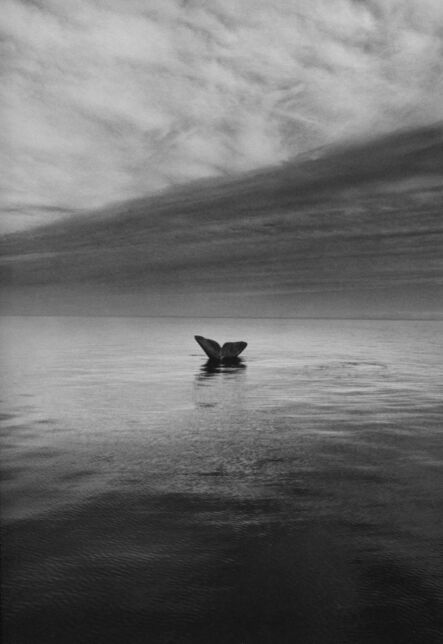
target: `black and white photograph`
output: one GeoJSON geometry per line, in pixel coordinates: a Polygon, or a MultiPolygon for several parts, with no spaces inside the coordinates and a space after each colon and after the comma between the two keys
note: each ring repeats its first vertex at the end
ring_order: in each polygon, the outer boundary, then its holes
{"type": "Polygon", "coordinates": [[[3,644],[441,644],[443,640],[443,1],[435,0],[1,0],[0,19],[2,81],[0,87],[0,352],[1,632],[3,644]]]}

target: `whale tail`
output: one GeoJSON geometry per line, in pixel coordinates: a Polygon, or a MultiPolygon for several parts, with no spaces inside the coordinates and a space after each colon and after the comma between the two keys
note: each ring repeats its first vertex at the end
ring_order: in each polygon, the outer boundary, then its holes
{"type": "Polygon", "coordinates": [[[216,341],[195,335],[195,339],[209,358],[210,359],[219,361],[236,359],[246,347],[247,343],[243,341],[237,342],[227,342],[221,347],[216,341]]]}

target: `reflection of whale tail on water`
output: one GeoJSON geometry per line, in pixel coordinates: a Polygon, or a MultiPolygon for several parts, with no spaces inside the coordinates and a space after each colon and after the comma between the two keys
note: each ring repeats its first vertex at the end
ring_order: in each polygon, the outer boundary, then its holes
{"type": "Polygon", "coordinates": [[[201,347],[209,358],[210,360],[217,361],[221,361],[225,362],[235,360],[246,347],[247,343],[243,341],[237,342],[227,342],[222,347],[214,340],[204,338],[203,336],[194,336],[196,341],[201,347]]]}

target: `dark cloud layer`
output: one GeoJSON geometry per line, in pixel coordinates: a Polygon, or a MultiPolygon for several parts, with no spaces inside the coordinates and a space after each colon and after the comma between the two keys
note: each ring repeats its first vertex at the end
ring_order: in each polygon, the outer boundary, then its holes
{"type": "Polygon", "coordinates": [[[156,197],[132,201],[115,208],[114,212],[100,211],[21,235],[4,238],[2,268],[6,299],[21,293],[28,311],[59,299],[70,312],[169,313],[316,315],[404,315],[433,316],[442,314],[443,276],[443,129],[442,125],[387,136],[369,143],[317,151],[303,159],[227,181],[208,181],[173,190],[156,197]]]}
{"type": "Polygon", "coordinates": [[[285,161],[317,145],[389,131],[398,126],[413,127],[434,122],[443,117],[443,59],[442,55],[443,5],[440,0],[231,0],[73,0],[67,3],[56,0],[4,0],[2,4],[2,52],[3,70],[1,111],[6,127],[2,135],[2,223],[6,230],[57,219],[65,213],[137,197],[202,177],[229,176],[285,161]]]}

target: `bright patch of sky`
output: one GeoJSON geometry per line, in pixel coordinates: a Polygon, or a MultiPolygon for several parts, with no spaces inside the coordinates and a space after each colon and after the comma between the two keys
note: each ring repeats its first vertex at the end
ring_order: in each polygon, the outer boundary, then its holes
{"type": "Polygon", "coordinates": [[[153,192],[175,184],[209,176],[230,175],[268,165],[277,164],[311,148],[339,140],[372,135],[403,127],[427,124],[443,118],[443,3],[439,0],[165,0],[73,0],[66,4],[56,0],[4,0],[2,4],[3,72],[1,107],[5,127],[1,136],[2,162],[2,205],[6,226],[17,228],[56,217],[68,210],[87,209],[153,192]]]}

